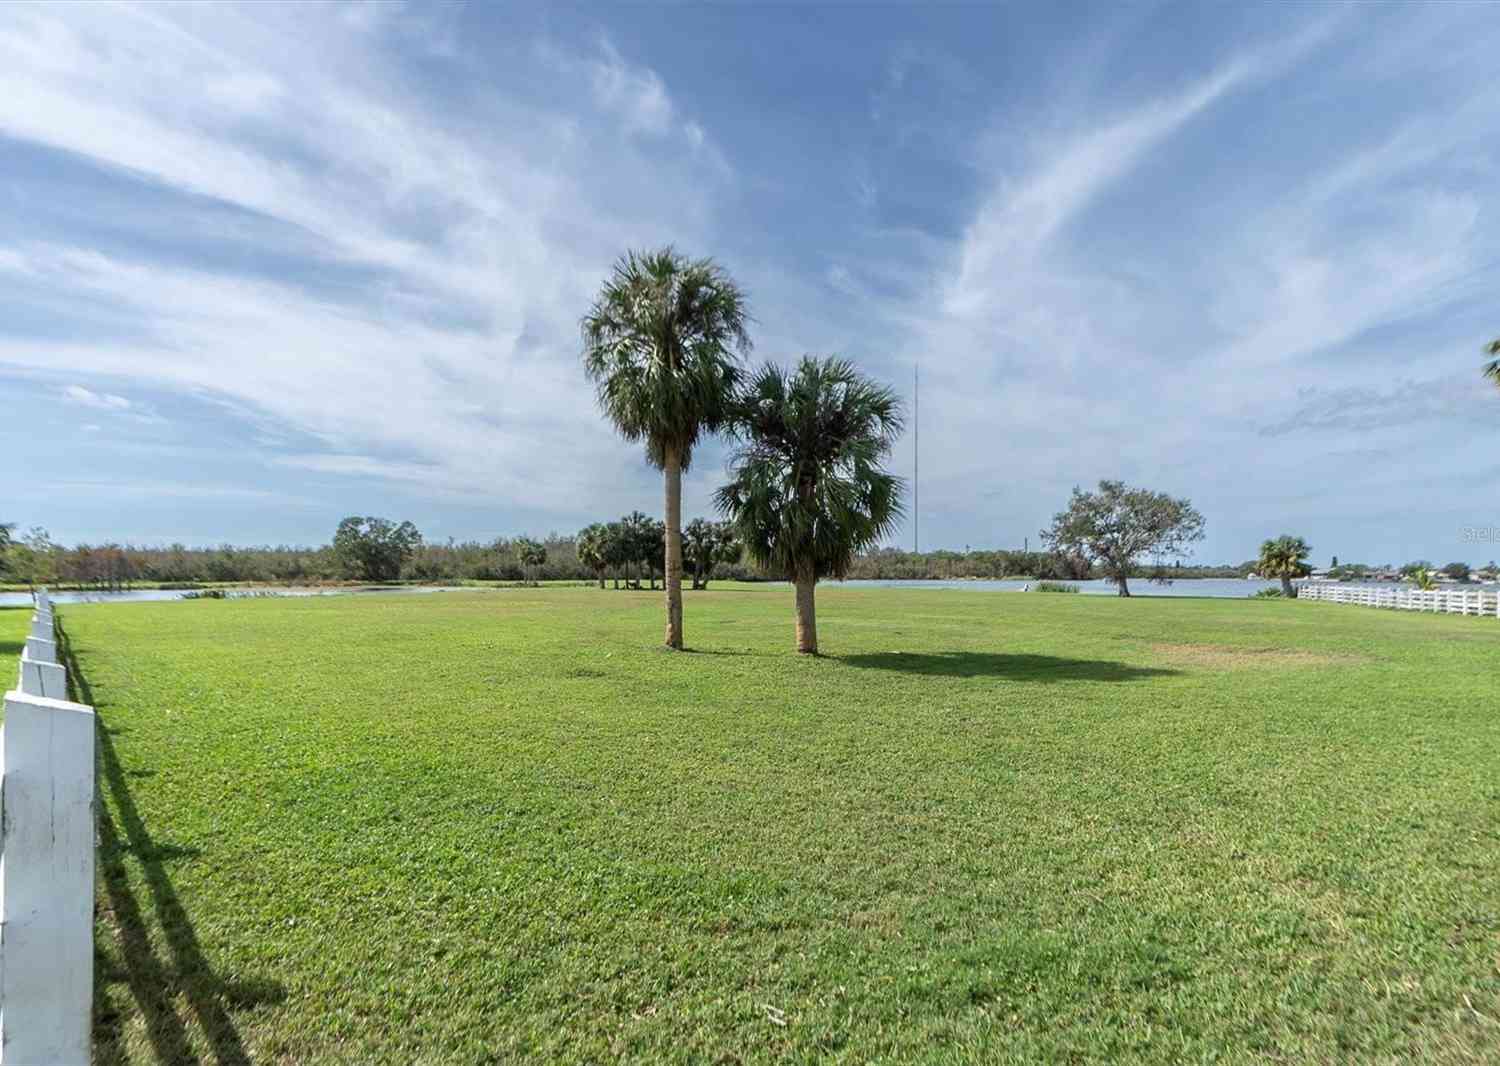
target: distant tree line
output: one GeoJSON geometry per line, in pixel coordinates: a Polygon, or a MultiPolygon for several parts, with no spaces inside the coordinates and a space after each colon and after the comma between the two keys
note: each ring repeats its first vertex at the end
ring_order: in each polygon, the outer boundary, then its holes
{"type": "MultiPolygon", "coordinates": [[[[553,532],[542,538],[503,537],[490,541],[415,542],[396,568],[364,573],[332,544],[321,546],[144,546],[111,542],[64,547],[40,529],[9,535],[4,552],[4,580],[14,583],[52,584],[104,590],[126,588],[134,583],[191,584],[242,582],[297,584],[360,580],[516,582],[570,580],[633,588],[658,588],[663,572],[662,523],[636,511],[612,523],[594,523],[573,536],[553,532]],[[613,531],[599,542],[599,531],[613,531]]],[[[1070,581],[1108,577],[1104,567],[1049,552],[1011,549],[938,550],[920,553],[885,546],[856,555],[846,577],[864,580],[936,580],[1026,578],[1070,581]]],[[[759,569],[743,557],[742,547],[726,523],[697,518],[683,528],[684,571],[695,589],[707,588],[709,580],[782,580],[786,576],[759,569]]],[[[1231,565],[1192,565],[1145,560],[1129,568],[1127,576],[1140,579],[1241,578],[1261,571],[1258,559],[1231,565]]],[[[1329,569],[1331,579],[1372,580],[1382,573],[1410,577],[1423,569],[1462,582],[1477,576],[1466,563],[1438,565],[1420,559],[1403,565],[1342,563],[1329,569]]],[[[1493,562],[1480,577],[1500,570],[1493,562]]]]}
{"type": "MultiPolygon", "coordinates": [[[[139,583],[173,586],[225,583],[315,584],[348,581],[441,583],[455,581],[510,582],[615,580],[616,587],[656,588],[663,577],[663,524],[637,511],[614,522],[594,524],[575,536],[553,532],[539,539],[527,536],[427,543],[413,524],[369,516],[351,516],[339,524],[330,543],[322,546],[275,545],[191,547],[181,544],[147,546],[116,542],[61,546],[39,527],[17,536],[9,528],[0,547],[0,574],[6,582],[117,591],[139,583]]],[[[755,580],[764,576],[740,562],[740,548],[723,523],[696,519],[685,528],[685,564],[695,588],[706,588],[710,579],[755,580]]]]}
{"type": "MultiPolygon", "coordinates": [[[[350,580],[434,582],[469,580],[501,582],[574,580],[630,588],[658,588],[662,579],[661,523],[638,512],[625,539],[608,538],[600,556],[588,531],[625,526],[626,519],[592,525],[574,536],[554,532],[540,538],[520,537],[414,544],[395,570],[362,571],[341,557],[334,545],[314,546],[283,545],[190,547],[180,544],[149,546],[115,542],[62,546],[45,535],[14,538],[5,557],[4,578],[7,582],[77,586],[102,590],[126,588],[135,583],[196,584],[235,582],[302,584],[350,580]]],[[[1040,551],[994,550],[911,552],[885,546],[855,556],[846,577],[865,580],[993,579],[1021,577],[1075,580],[1105,576],[1102,569],[1040,551]]],[[[742,547],[725,523],[698,518],[683,527],[684,570],[694,589],[705,589],[711,580],[784,580],[785,576],[758,568],[742,556],[742,547]]],[[[1253,561],[1233,566],[1137,565],[1129,576],[1143,578],[1242,577],[1255,567],[1253,561]]]]}

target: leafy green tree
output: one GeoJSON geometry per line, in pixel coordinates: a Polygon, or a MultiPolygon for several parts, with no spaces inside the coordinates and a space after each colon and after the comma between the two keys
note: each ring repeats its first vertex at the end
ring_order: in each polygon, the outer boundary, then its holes
{"type": "Polygon", "coordinates": [[[53,542],[45,529],[39,526],[31,528],[19,541],[6,536],[10,546],[8,557],[8,569],[10,573],[33,589],[51,584],[56,580],[58,559],[62,552],[61,546],[53,542]]]}
{"type": "Polygon", "coordinates": [[[548,556],[547,549],[544,545],[529,537],[519,537],[512,543],[521,566],[530,572],[530,580],[534,583],[539,583],[542,566],[546,563],[548,556]]]}
{"type": "Polygon", "coordinates": [[[903,425],[901,404],[892,390],[865,377],[847,360],[806,356],[792,372],[770,364],[759,370],[736,404],[730,431],[739,446],[732,459],[730,482],[718,490],[715,499],[756,564],[790,577],[795,587],[797,650],[809,654],[818,654],[814,589],[819,578],[845,576],[856,554],[889,535],[902,513],[900,480],[882,468],[903,425]]]}
{"type": "Polygon", "coordinates": [[[1459,562],[1453,562],[1442,567],[1442,573],[1458,582],[1466,582],[1470,580],[1471,570],[1467,563],[1459,562]]]}
{"type": "Polygon", "coordinates": [[[1291,579],[1307,576],[1312,571],[1307,561],[1312,548],[1301,538],[1283,534],[1276,538],[1262,542],[1257,568],[1261,576],[1280,579],[1282,594],[1287,597],[1295,597],[1296,591],[1291,579]]]}
{"type": "Polygon", "coordinates": [[[600,523],[593,523],[581,530],[575,540],[575,550],[579,562],[595,574],[599,588],[603,590],[605,581],[605,571],[608,565],[607,546],[607,527],[600,523]]]}
{"type": "Polygon", "coordinates": [[[1146,554],[1167,558],[1187,556],[1190,544],[1203,538],[1204,519],[1188,500],[1145,489],[1129,488],[1121,481],[1101,480],[1096,493],[1074,489],[1067,509],[1055,515],[1051,527],[1041,533],[1043,542],[1057,555],[1097,563],[1117,585],[1120,597],[1130,596],[1127,579],[1138,558],[1146,554]]]}
{"type": "Polygon", "coordinates": [[[665,526],[666,645],[675,649],[683,648],[681,516],[682,472],[690,467],[694,448],[704,432],[714,432],[722,425],[741,374],[741,359],[750,347],[746,298],[727,273],[710,259],[690,260],[669,247],[649,253],[630,252],[621,258],[582,323],[584,371],[596,387],[600,407],[627,440],[645,442],[648,460],[665,474],[665,526]]]}
{"type": "Polygon", "coordinates": [[[694,520],[685,528],[683,538],[684,564],[692,576],[692,590],[706,590],[714,568],[719,563],[738,562],[742,550],[731,524],[726,522],[715,522],[699,518],[694,520]]]}
{"type": "Polygon", "coordinates": [[[345,574],[372,581],[389,581],[399,577],[403,565],[422,542],[421,534],[411,522],[403,521],[398,525],[386,519],[372,516],[349,516],[340,522],[334,535],[333,548],[345,574]]]}

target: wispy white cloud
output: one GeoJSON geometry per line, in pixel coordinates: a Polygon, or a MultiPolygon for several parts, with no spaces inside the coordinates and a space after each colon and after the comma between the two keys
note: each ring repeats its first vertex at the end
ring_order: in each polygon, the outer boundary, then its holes
{"type": "MultiPolygon", "coordinates": [[[[1400,457],[1402,484],[1423,485],[1454,463],[1459,438],[1496,396],[1461,383],[1474,367],[1500,259],[1500,231],[1485,204],[1500,164],[1492,133],[1499,96],[1478,62],[1500,39],[1472,10],[1393,9],[1378,23],[1317,11],[1207,37],[1201,51],[1138,48],[1146,19],[1132,15],[1082,37],[1061,34],[1030,71],[996,73],[922,41],[846,60],[856,92],[811,94],[789,115],[784,95],[747,84],[737,128],[674,68],[651,69],[606,33],[543,28],[475,43],[442,8],[396,5],[175,7],[0,5],[0,136],[111,189],[111,211],[60,210],[50,229],[0,228],[1,368],[79,409],[119,453],[187,465],[199,445],[173,405],[235,428],[251,469],[279,486],[310,484],[482,507],[560,524],[636,506],[659,490],[640,458],[602,423],[577,365],[577,318],[620,250],[667,240],[718,256],[749,286],[765,357],[838,349],[904,386],[913,361],[923,364],[924,527],[941,540],[1007,541],[1033,534],[1071,484],[1110,474],[1203,496],[1215,530],[1317,509],[1358,515],[1384,455],[1400,457]],[[824,183],[787,149],[827,128],[824,183]]],[[[691,478],[689,507],[703,506],[718,471],[708,450],[691,478]]]]}
{"type": "MultiPolygon", "coordinates": [[[[211,395],[326,442],[331,458],[307,469],[420,481],[483,500],[565,509],[583,494],[624,497],[639,465],[588,412],[593,400],[577,368],[576,322],[598,280],[622,248],[668,235],[691,244],[724,169],[701,126],[680,111],[657,72],[632,64],[607,42],[580,54],[549,53],[593,73],[589,99],[543,107],[500,92],[477,110],[447,111],[408,91],[380,39],[389,27],[366,8],[217,7],[193,10],[128,5],[108,8],[12,7],[0,12],[0,63],[6,64],[8,91],[0,95],[0,134],[69,151],[128,177],[243,209],[276,224],[219,234],[235,259],[263,248],[285,255],[285,225],[315,236],[320,252],[307,264],[314,272],[357,271],[358,286],[309,285],[296,276],[271,280],[213,266],[53,242],[0,248],[0,269],[22,273],[85,306],[112,309],[143,333],[124,343],[0,337],[0,364],[211,395]],[[622,122],[627,132],[678,138],[687,149],[664,181],[647,153],[614,135],[622,122]],[[352,36],[339,28],[351,17],[362,31],[352,36]],[[348,465],[348,455],[371,456],[365,467],[348,465]]],[[[559,90],[572,79],[553,70],[559,90]]]]}
{"type": "MultiPolygon", "coordinates": [[[[1253,524],[1244,502],[1225,490],[1228,457],[1256,457],[1233,467],[1238,495],[1284,502],[1287,484],[1306,476],[1306,432],[1359,433],[1400,451],[1405,466],[1445,463],[1442,446],[1401,446],[1417,425],[1434,426],[1460,409],[1474,419],[1492,397],[1476,383],[1454,379],[1455,367],[1469,368],[1476,342],[1460,330],[1439,331],[1416,351],[1388,334],[1492,284],[1496,235],[1473,185],[1425,168],[1462,150],[1473,169],[1491,157],[1489,90],[1474,82],[1443,117],[1402,115],[1399,134],[1385,132],[1353,154],[1318,152],[1302,171],[1284,175],[1254,209],[1213,212],[1202,204],[1213,187],[1162,189],[1208,223],[1196,236],[1169,229],[1144,246],[1113,240],[1111,230],[1131,231],[1130,211],[1157,191],[1133,177],[1161,153],[1182,160],[1177,141],[1213,125],[1215,112],[1273,84],[1331,40],[1334,24],[1321,23],[1287,41],[1229,57],[1193,85],[1122,109],[1112,101],[1097,109],[1108,117],[1061,138],[1050,128],[1007,132],[1008,160],[1031,161],[1001,173],[907,323],[909,358],[924,370],[924,522],[970,506],[976,489],[998,477],[1025,481],[1026,491],[998,496],[999,522],[1018,537],[1035,529],[1050,513],[1034,501],[1101,476],[1124,476],[1206,496],[1219,514],[1253,524]],[[1403,382],[1399,388],[1368,388],[1371,372],[1403,382]]],[[[1321,490],[1354,513],[1369,470],[1352,471],[1321,490]]]]}
{"type": "MultiPolygon", "coordinates": [[[[660,135],[669,132],[677,121],[676,108],[660,76],[651,69],[634,67],[626,62],[608,38],[600,40],[600,56],[586,61],[596,99],[603,108],[619,114],[629,128],[660,135]]],[[[701,139],[703,131],[695,123],[692,127],[697,138],[701,139]]]]}
{"type": "Polygon", "coordinates": [[[62,391],[63,399],[69,403],[81,406],[112,411],[123,411],[131,408],[131,402],[123,396],[107,393],[98,393],[79,385],[68,385],[62,391]]]}

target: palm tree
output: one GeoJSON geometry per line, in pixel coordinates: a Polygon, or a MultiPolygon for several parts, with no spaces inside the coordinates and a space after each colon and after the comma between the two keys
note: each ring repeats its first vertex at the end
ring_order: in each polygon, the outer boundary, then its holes
{"type": "Polygon", "coordinates": [[[1486,353],[1493,357],[1484,367],[1484,375],[1500,386],[1500,338],[1490,342],[1485,348],[1486,353]]]}
{"type": "Polygon", "coordinates": [[[696,518],[684,528],[684,564],[691,576],[691,588],[695,591],[706,590],[715,566],[719,563],[729,563],[738,561],[740,548],[732,526],[726,522],[717,522],[696,518]]]}
{"type": "Polygon", "coordinates": [[[648,460],[665,474],[665,527],[666,645],[677,650],[683,647],[681,519],[681,480],[701,435],[720,428],[740,378],[742,357],[751,347],[745,296],[725,271],[709,259],[689,260],[670,247],[649,253],[630,252],[621,258],[582,323],[584,370],[596,387],[600,407],[627,440],[645,442],[648,460]]]}
{"type": "Polygon", "coordinates": [[[614,521],[604,526],[603,537],[603,554],[606,564],[613,570],[613,589],[619,590],[622,572],[629,562],[630,554],[630,539],[623,521],[614,521]]]}
{"type": "Polygon", "coordinates": [[[621,528],[623,560],[626,566],[626,587],[639,589],[639,575],[632,580],[631,571],[637,564],[647,574],[649,589],[654,590],[655,575],[658,564],[663,560],[664,545],[662,525],[638,510],[623,517],[619,524],[621,528]]]}
{"type": "Polygon", "coordinates": [[[1257,568],[1262,576],[1280,578],[1283,596],[1296,597],[1296,590],[1292,584],[1292,579],[1306,576],[1311,571],[1306,561],[1312,549],[1302,538],[1285,535],[1264,541],[1261,547],[1257,568]]]}
{"type": "Polygon", "coordinates": [[[795,586],[797,651],[817,655],[814,585],[822,577],[844,577],[856,554],[886,536],[903,512],[900,499],[901,481],[881,468],[903,426],[900,402],[893,391],[862,376],[848,360],[807,357],[791,372],[770,364],[760,370],[737,402],[731,432],[739,445],[731,465],[731,482],[717,491],[716,502],[729,518],[751,558],[761,566],[790,576],[795,586]]]}
{"type": "Polygon", "coordinates": [[[584,566],[594,572],[600,589],[604,588],[605,579],[604,572],[608,564],[607,551],[607,529],[602,523],[592,523],[579,532],[575,541],[575,549],[578,560],[584,566]]]}
{"type": "Polygon", "coordinates": [[[1416,590],[1425,591],[1431,591],[1437,588],[1436,574],[1429,568],[1424,566],[1416,569],[1411,572],[1409,579],[1416,590]]]}
{"type": "Polygon", "coordinates": [[[531,573],[531,580],[533,584],[539,584],[542,566],[546,563],[548,556],[545,546],[528,537],[519,537],[514,543],[518,558],[523,568],[528,568],[531,573]]]}

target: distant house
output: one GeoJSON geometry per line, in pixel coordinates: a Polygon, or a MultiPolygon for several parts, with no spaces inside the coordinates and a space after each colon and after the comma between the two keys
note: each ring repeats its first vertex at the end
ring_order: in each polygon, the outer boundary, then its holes
{"type": "Polygon", "coordinates": [[[1308,577],[1313,580],[1328,580],[1330,577],[1330,570],[1325,568],[1311,570],[1308,577]]]}

